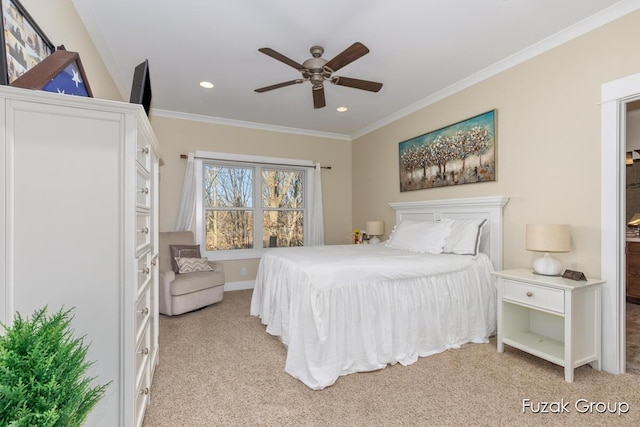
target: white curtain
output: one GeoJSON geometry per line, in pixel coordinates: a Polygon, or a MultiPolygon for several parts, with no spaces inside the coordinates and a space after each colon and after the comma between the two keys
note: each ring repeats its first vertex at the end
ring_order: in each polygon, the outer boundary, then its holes
{"type": "Polygon", "coordinates": [[[323,209],[322,200],[321,173],[321,167],[319,163],[315,163],[315,169],[309,173],[311,196],[307,199],[311,201],[311,208],[309,212],[310,216],[309,221],[309,245],[311,246],[324,245],[324,239],[323,209]]]}
{"type": "Polygon", "coordinates": [[[194,158],[194,153],[189,153],[188,156],[187,163],[183,185],[183,189],[180,202],[178,215],[175,228],[175,231],[187,231],[191,230],[195,211],[195,189],[194,158]]]}

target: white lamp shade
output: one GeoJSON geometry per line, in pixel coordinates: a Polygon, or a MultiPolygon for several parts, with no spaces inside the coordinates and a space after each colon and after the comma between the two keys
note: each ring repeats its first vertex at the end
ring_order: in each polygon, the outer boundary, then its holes
{"type": "Polygon", "coordinates": [[[369,242],[372,244],[380,244],[380,239],[376,236],[380,236],[384,234],[384,221],[367,221],[366,226],[366,234],[371,236],[369,242]]]}
{"type": "Polygon", "coordinates": [[[570,252],[570,226],[567,224],[526,224],[526,249],[531,251],[552,252],[570,252]]]}
{"type": "Polygon", "coordinates": [[[526,224],[526,250],[545,252],[543,256],[533,261],[533,269],[535,273],[545,275],[554,276],[559,275],[562,270],[562,264],[557,260],[551,257],[548,252],[570,252],[570,228],[568,224],[526,224]]]}
{"type": "Polygon", "coordinates": [[[372,236],[379,236],[384,234],[384,222],[382,221],[367,221],[366,226],[366,234],[372,236]]]}

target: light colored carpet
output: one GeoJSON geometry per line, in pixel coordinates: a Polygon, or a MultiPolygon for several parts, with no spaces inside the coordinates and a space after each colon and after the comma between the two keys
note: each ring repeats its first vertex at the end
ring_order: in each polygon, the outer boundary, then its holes
{"type": "Polygon", "coordinates": [[[496,351],[495,340],[488,344],[471,344],[418,360],[415,364],[405,367],[398,364],[378,371],[342,376],[333,386],[314,392],[284,372],[286,349],[277,338],[268,335],[258,319],[248,315],[251,294],[249,290],[224,293],[224,301],[199,311],[175,317],[160,317],[160,364],[157,368],[152,388],[151,400],[143,427],[184,426],[421,426],[459,425],[476,426],[637,426],[640,422],[640,376],[629,374],[616,376],[584,366],[575,370],[575,383],[564,382],[563,368],[509,347],[501,354],[496,351]],[[590,402],[603,402],[613,409],[617,402],[627,402],[631,408],[628,414],[594,413],[579,413],[574,405],[581,399],[590,402]],[[529,399],[536,405],[540,402],[568,402],[569,413],[551,414],[522,413],[523,399],[529,399]]]}

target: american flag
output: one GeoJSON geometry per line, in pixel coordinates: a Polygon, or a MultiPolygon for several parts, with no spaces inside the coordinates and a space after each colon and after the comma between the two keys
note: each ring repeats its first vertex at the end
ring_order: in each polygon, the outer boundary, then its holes
{"type": "Polygon", "coordinates": [[[79,96],[88,96],[88,93],[86,89],[81,75],[75,62],[70,64],[56,76],[43,86],[42,90],[46,91],[79,96]]]}

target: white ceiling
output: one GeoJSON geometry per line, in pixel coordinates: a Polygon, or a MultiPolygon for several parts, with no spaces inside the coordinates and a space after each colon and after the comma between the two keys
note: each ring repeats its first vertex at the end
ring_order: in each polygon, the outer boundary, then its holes
{"type": "Polygon", "coordinates": [[[451,93],[640,7],[640,0],[327,0],[315,2],[288,0],[72,0],[123,96],[128,99],[135,66],[145,59],[149,60],[153,96],[151,113],[162,115],[195,115],[204,120],[322,135],[348,139],[361,135],[451,93]],[[376,93],[325,83],[326,107],[314,110],[310,82],[256,94],[254,89],[298,78],[300,74],[295,69],[257,51],[262,47],[269,47],[299,63],[310,57],[309,48],[313,45],[324,46],[324,59],[330,59],[356,41],[363,42],[371,52],[333,74],[385,83],[380,92],[376,93]],[[204,79],[213,82],[216,88],[207,91],[197,84],[204,79]],[[338,106],[349,107],[346,113],[336,112],[338,106]]]}

